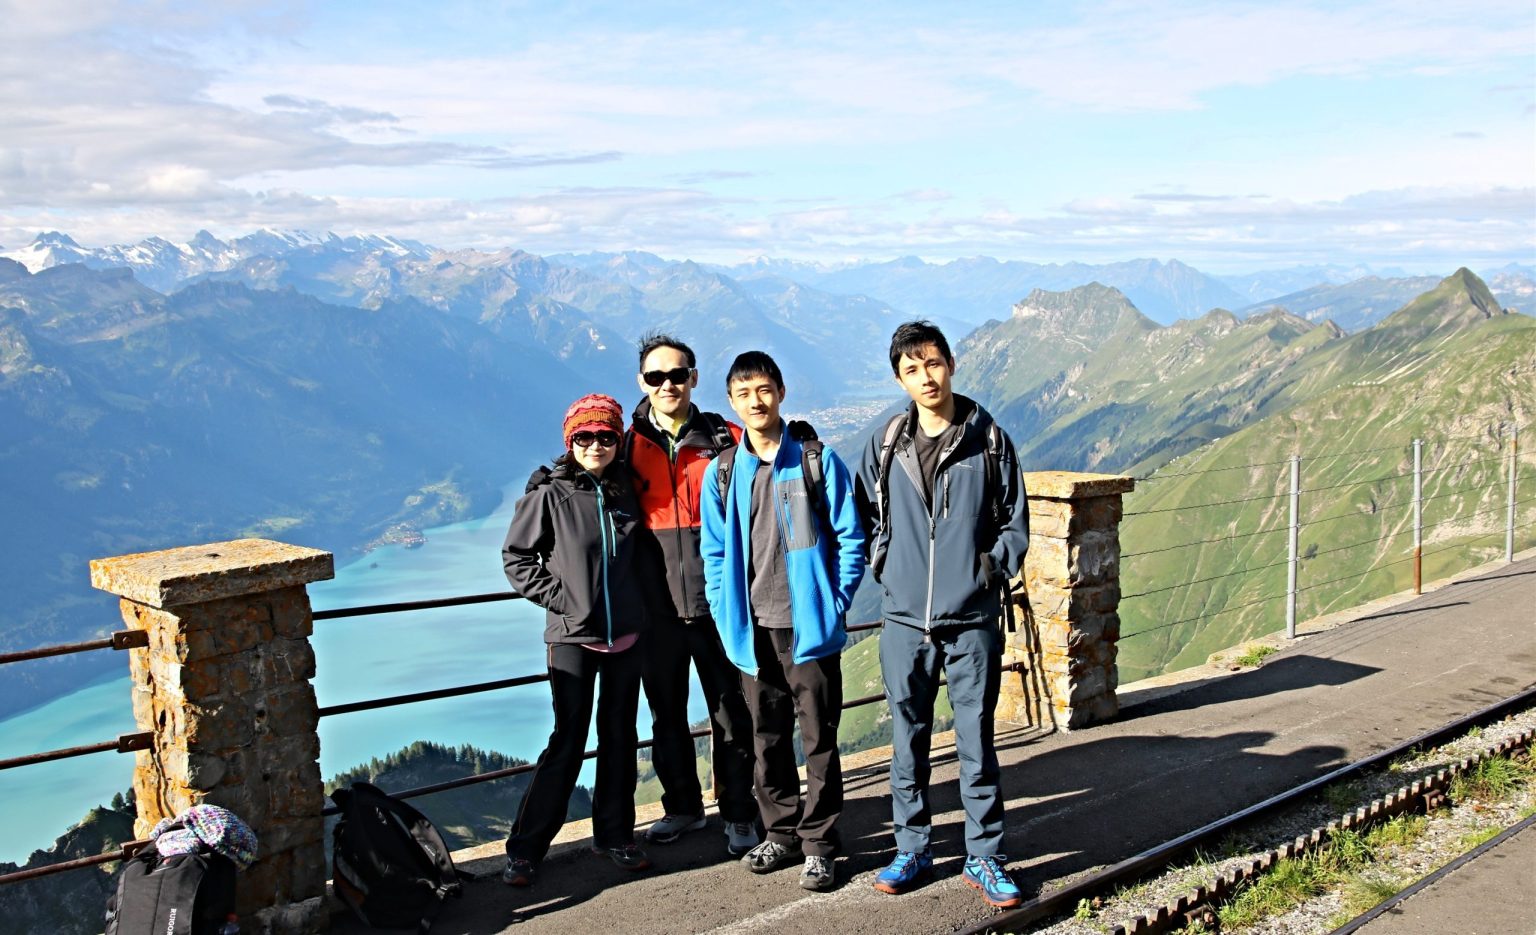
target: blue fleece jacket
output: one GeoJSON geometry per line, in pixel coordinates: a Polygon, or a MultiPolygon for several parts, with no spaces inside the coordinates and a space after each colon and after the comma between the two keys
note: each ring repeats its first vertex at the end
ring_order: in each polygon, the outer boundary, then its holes
{"type": "MultiPolygon", "coordinates": [[[[847,640],[843,620],[865,568],[865,537],[854,501],[852,478],[846,466],[828,446],[823,448],[821,460],[825,482],[826,525],[810,502],[802,468],[802,444],[785,432],[772,466],[775,515],[784,549],[794,635],[793,659],[798,664],[840,652],[847,640]]],[[[730,662],[751,676],[757,673],[749,595],[751,488],[760,460],[744,443],[711,462],[701,479],[701,545],[707,598],[730,662]],[[718,479],[719,464],[724,457],[735,457],[723,500],[718,479]]]]}

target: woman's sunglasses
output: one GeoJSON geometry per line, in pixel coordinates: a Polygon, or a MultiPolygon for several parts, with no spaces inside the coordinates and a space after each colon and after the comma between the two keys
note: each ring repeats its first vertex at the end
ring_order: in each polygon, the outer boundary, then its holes
{"type": "Polygon", "coordinates": [[[665,371],[659,370],[645,371],[641,376],[647,385],[653,387],[660,387],[665,382],[669,382],[677,386],[682,386],[687,382],[693,371],[690,367],[680,367],[665,371]]]}
{"type": "Polygon", "coordinates": [[[612,431],[581,431],[573,434],[571,438],[573,445],[577,447],[588,448],[595,444],[605,447],[615,447],[619,441],[619,435],[612,431]]]}

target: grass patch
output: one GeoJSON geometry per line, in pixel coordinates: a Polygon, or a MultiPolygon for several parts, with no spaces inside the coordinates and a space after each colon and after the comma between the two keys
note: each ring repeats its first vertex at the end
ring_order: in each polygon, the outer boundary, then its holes
{"type": "Polygon", "coordinates": [[[1420,815],[1402,814],[1374,826],[1366,834],[1367,843],[1374,849],[1393,847],[1406,848],[1412,846],[1424,833],[1427,828],[1427,819],[1420,815]]]}
{"type": "Polygon", "coordinates": [[[1326,843],[1311,853],[1297,858],[1281,860],[1267,873],[1245,887],[1232,899],[1219,908],[1218,916],[1222,930],[1253,925],[1264,919],[1279,915],[1353,877],[1374,858],[1374,849],[1366,836],[1354,831],[1340,830],[1326,843]]]}
{"type": "Polygon", "coordinates": [[[1500,835],[1505,829],[1500,826],[1491,826],[1477,829],[1463,835],[1460,840],[1463,851],[1469,851],[1500,835]]]}
{"type": "Polygon", "coordinates": [[[1471,800],[1491,801],[1504,798],[1532,781],[1533,770],[1529,760],[1516,760],[1506,756],[1498,756],[1482,760],[1474,767],[1457,775],[1452,781],[1448,790],[1449,799],[1459,804],[1471,800]]]}
{"type": "Polygon", "coordinates": [[[1353,810],[1359,804],[1364,791],[1363,783],[1357,780],[1340,783],[1332,784],[1323,789],[1323,800],[1334,814],[1342,814],[1353,810]]]}
{"type": "Polygon", "coordinates": [[[1276,647],[1265,645],[1255,645],[1249,647],[1245,652],[1234,660],[1234,664],[1243,667],[1258,667],[1262,665],[1264,659],[1278,651],[1276,647]]]}
{"type": "Polygon", "coordinates": [[[1347,879],[1342,892],[1342,905],[1340,911],[1330,918],[1327,924],[1334,928],[1341,926],[1397,894],[1402,888],[1402,883],[1394,878],[1386,878],[1357,874],[1347,879]]]}

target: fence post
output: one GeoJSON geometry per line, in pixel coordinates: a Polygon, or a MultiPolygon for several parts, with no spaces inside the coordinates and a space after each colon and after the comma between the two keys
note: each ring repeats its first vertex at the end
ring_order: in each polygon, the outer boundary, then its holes
{"type": "Polygon", "coordinates": [[[100,559],[90,562],[92,586],[121,597],[121,613],[131,629],[148,631],[148,647],[129,656],[135,723],[154,734],[151,749],[137,753],[133,782],[137,808],[135,835],[144,838],[157,822],[202,802],[229,808],[252,827],[259,839],[259,860],[241,875],[237,906],[243,930],[276,935],[300,935],[325,928],[324,894],[326,874],[321,811],[324,797],[319,765],[318,711],[311,682],[315,661],[309,640],[313,619],[305,585],[333,576],[333,556],[327,552],[257,538],[100,559]]]}
{"type": "Polygon", "coordinates": [[[1117,715],[1120,566],[1119,524],[1123,516],[1122,495],[1134,489],[1134,479],[1124,476],[1067,472],[1030,472],[1023,475],[1028,498],[1030,537],[1021,576],[1024,590],[1012,597],[1021,617],[1014,631],[1006,635],[1004,662],[1022,664],[1021,672],[1004,678],[996,711],[999,720],[1070,730],[1109,720],[1117,715]]]}
{"type": "Polygon", "coordinates": [[[1414,516],[1414,543],[1413,566],[1414,594],[1422,594],[1422,504],[1421,439],[1415,438],[1413,444],[1414,479],[1413,484],[1414,516]]]}
{"type": "Polygon", "coordinates": [[[1296,613],[1298,564],[1300,467],[1301,460],[1299,455],[1292,455],[1290,477],[1290,513],[1288,578],[1286,616],[1286,634],[1288,639],[1294,639],[1296,635],[1296,613]]]}
{"type": "Polygon", "coordinates": [[[1514,561],[1514,542],[1516,491],[1516,479],[1518,464],[1518,424],[1511,424],[1511,439],[1508,475],[1506,538],[1506,563],[1514,561]]]}

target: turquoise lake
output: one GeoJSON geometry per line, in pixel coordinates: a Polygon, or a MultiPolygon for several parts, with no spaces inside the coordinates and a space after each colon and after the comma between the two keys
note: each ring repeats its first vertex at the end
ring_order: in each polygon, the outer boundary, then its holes
{"type": "MultiPolygon", "coordinates": [[[[317,657],[316,693],[321,706],[544,672],[543,610],[518,601],[317,622],[313,639],[317,657]]],[[[547,685],[538,684],[475,695],[324,718],[320,725],[322,774],[327,777],[420,739],[448,745],[471,744],[532,760],[541,752],[553,722],[547,685]]],[[[309,587],[316,610],[508,590],[498,554],[512,512],[510,499],[489,517],[426,530],[427,544],[418,549],[387,546],[338,569],[336,579],[309,587]]],[[[45,847],[93,806],[105,804],[131,784],[132,756],[106,753],[0,772],[0,821],[8,831],[0,840],[0,861],[25,862],[33,850],[45,847]]],[[[0,722],[0,758],[102,741],[133,730],[125,661],[123,677],[109,679],[0,722]]],[[[642,738],[649,735],[649,717],[642,702],[639,719],[642,738]]],[[[695,687],[690,717],[705,716],[695,687]]],[[[431,816],[430,796],[415,803],[431,816]]],[[[115,603],[104,601],[104,613],[115,613],[115,603]]]]}

